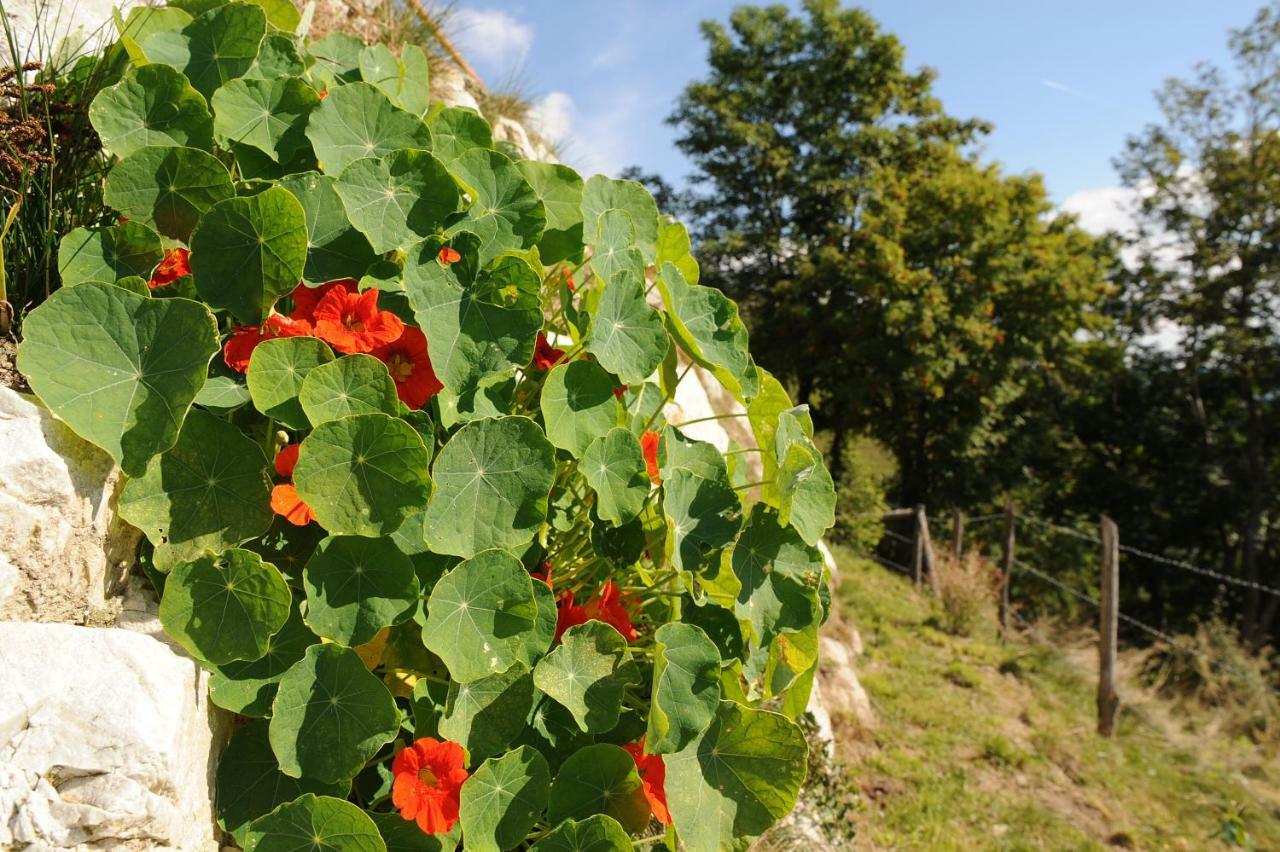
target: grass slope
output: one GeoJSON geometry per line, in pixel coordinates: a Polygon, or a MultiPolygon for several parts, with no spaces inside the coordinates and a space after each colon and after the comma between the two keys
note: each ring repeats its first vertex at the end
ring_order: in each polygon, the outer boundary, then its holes
{"type": "Polygon", "coordinates": [[[1116,737],[1107,741],[1095,735],[1094,676],[1082,647],[1056,647],[1047,640],[1023,635],[1001,645],[988,622],[972,637],[951,636],[937,629],[939,606],[900,577],[844,551],[836,617],[855,623],[866,647],[856,666],[877,716],[874,726],[865,729],[848,715],[836,714],[837,756],[861,792],[857,847],[868,849],[1213,849],[1245,844],[1258,849],[1280,849],[1280,761],[1251,743],[1195,735],[1203,720],[1170,716],[1133,683],[1122,683],[1122,697],[1134,702],[1122,709],[1116,737]]]}

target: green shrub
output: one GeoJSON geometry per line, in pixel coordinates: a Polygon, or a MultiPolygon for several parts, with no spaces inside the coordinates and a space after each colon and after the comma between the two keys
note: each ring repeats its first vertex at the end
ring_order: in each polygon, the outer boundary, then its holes
{"type": "Polygon", "coordinates": [[[891,451],[884,445],[870,436],[851,436],[842,441],[840,453],[840,472],[837,484],[837,511],[833,537],[864,553],[872,552],[883,536],[882,515],[889,507],[885,496],[897,479],[898,465],[891,451]]]}
{"type": "Polygon", "coordinates": [[[990,615],[998,590],[998,577],[994,565],[973,550],[958,559],[949,552],[938,551],[936,557],[937,583],[942,613],[942,626],[947,632],[957,635],[971,635],[980,623],[990,615]]]}

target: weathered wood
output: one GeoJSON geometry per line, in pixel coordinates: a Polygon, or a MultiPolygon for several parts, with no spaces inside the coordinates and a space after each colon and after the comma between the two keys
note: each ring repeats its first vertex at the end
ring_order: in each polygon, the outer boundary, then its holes
{"type": "Polygon", "coordinates": [[[916,583],[918,587],[921,580],[921,569],[928,579],[931,589],[936,596],[940,595],[936,556],[931,539],[928,523],[926,510],[923,505],[917,505],[916,510],[917,548],[916,583]]]}
{"type": "Polygon", "coordinates": [[[965,518],[964,512],[956,507],[953,511],[952,546],[952,550],[955,557],[959,561],[963,556],[963,538],[965,518]]]}
{"type": "Polygon", "coordinates": [[[917,505],[912,511],[914,522],[913,551],[913,585],[918,589],[922,583],[924,558],[924,538],[922,532],[923,506],[917,505]]]}
{"type": "Polygon", "coordinates": [[[913,508],[905,508],[903,509],[894,509],[886,511],[881,517],[883,521],[898,519],[914,518],[917,510],[913,508]]]}
{"type": "Polygon", "coordinates": [[[1100,607],[1099,646],[1099,679],[1097,695],[1098,723],[1098,734],[1108,737],[1112,735],[1119,703],[1115,682],[1115,667],[1118,633],[1119,557],[1118,526],[1104,514],[1100,519],[1102,575],[1100,607]]]}
{"type": "Polygon", "coordinates": [[[1001,570],[999,600],[999,638],[1004,639],[1008,632],[1009,602],[1009,586],[1015,558],[1015,510],[1013,502],[1009,500],[1005,506],[1002,561],[1001,570]]]}

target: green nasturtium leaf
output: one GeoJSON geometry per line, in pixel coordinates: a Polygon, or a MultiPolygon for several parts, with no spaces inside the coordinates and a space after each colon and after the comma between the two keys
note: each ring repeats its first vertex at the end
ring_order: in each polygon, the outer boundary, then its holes
{"type": "Polygon", "coordinates": [[[484,852],[502,852],[516,847],[523,841],[546,806],[551,779],[549,766],[542,754],[527,746],[522,746],[499,757],[486,760],[461,787],[460,818],[468,849],[484,852]]]}
{"type": "Polygon", "coordinates": [[[229,310],[245,324],[255,325],[265,320],[276,300],[290,292],[303,276],[308,240],[305,214],[299,201],[285,189],[275,186],[253,196],[233,198],[218,203],[203,217],[192,235],[191,267],[201,298],[215,308],[229,310]]]}
{"type": "Polygon", "coordinates": [[[600,517],[616,525],[627,524],[638,516],[650,491],[650,481],[639,440],[626,428],[616,427],[589,443],[581,458],[579,470],[597,496],[596,511],[600,517]]]}
{"type": "Polygon", "coordinates": [[[187,242],[198,220],[216,204],[235,196],[235,190],[227,168],[209,153],[194,148],[149,146],[138,149],[117,163],[108,174],[105,186],[104,201],[133,221],[152,226],[164,237],[187,242]]]}
{"type": "Polygon", "coordinates": [[[290,593],[283,577],[273,564],[263,562],[257,553],[233,547],[216,556],[208,555],[174,566],[167,578],[158,616],[167,633],[195,657],[213,664],[222,664],[237,660],[255,660],[265,655],[270,637],[282,628],[289,615],[290,593]]]}
{"type": "Polygon", "coordinates": [[[645,300],[643,275],[622,273],[608,282],[593,315],[585,349],[596,357],[604,368],[617,376],[626,384],[636,384],[646,381],[661,364],[669,347],[669,338],[661,317],[645,300]]]}
{"type": "Polygon", "coordinates": [[[674,264],[689,284],[698,284],[700,275],[699,267],[691,252],[691,241],[687,230],[683,224],[665,216],[659,227],[658,254],[655,264],[659,269],[667,262],[674,264]]]}
{"type": "Polygon", "coordinates": [[[308,372],[302,383],[298,398],[307,419],[314,425],[356,414],[380,413],[392,415],[398,414],[399,404],[395,385],[384,363],[370,355],[357,354],[340,357],[333,361],[321,364],[308,372]]]}
{"type": "Polygon", "coordinates": [[[359,66],[362,79],[376,87],[397,106],[416,116],[425,116],[429,107],[429,74],[426,56],[419,46],[406,44],[402,47],[401,57],[397,58],[387,46],[379,44],[362,49],[359,56],[359,66]]]}
{"type": "Polygon", "coordinates": [[[650,753],[667,754],[680,751],[707,728],[715,714],[720,700],[720,678],[721,657],[715,644],[699,626],[672,621],[656,630],[651,705],[644,748],[650,753]]]}
{"type": "Polygon", "coordinates": [[[503,550],[486,550],[463,562],[443,575],[434,587],[427,605],[427,617],[422,636],[427,647],[443,660],[454,680],[464,683],[474,681],[528,658],[527,646],[537,638],[538,605],[534,596],[533,581],[518,559],[503,550]]]}
{"type": "Polygon", "coordinates": [[[427,151],[405,149],[392,152],[381,158],[363,158],[354,161],[343,170],[335,186],[352,224],[367,237],[376,252],[383,253],[408,246],[437,231],[457,208],[460,196],[457,185],[442,163],[427,151]]]}
{"type": "Polygon", "coordinates": [[[570,711],[580,728],[586,733],[601,734],[612,730],[619,722],[625,686],[637,680],[635,665],[631,660],[626,640],[614,627],[597,620],[592,620],[570,628],[563,635],[561,644],[538,663],[534,671],[535,686],[570,711]]]}
{"type": "Polygon", "coordinates": [[[332,88],[329,95],[311,114],[306,133],[325,172],[337,175],[357,159],[381,157],[399,149],[429,149],[430,135],[421,119],[395,106],[384,94],[371,84],[358,82],[332,88]]]}
{"type": "Polygon", "coordinates": [[[823,562],[820,551],[806,543],[795,528],[782,525],[776,511],[759,502],[753,508],[731,553],[731,565],[740,587],[735,604],[735,612],[740,621],[752,626],[756,646],[767,648],[778,634],[785,632],[798,632],[816,627],[821,615],[817,589],[822,584],[823,562]]]}
{"type": "Polygon", "coordinates": [[[245,852],[296,852],[303,849],[312,852],[387,852],[387,847],[371,817],[357,806],[339,798],[308,793],[255,820],[246,834],[245,852]]]}
{"type": "Polygon", "coordinates": [[[504,252],[521,250],[533,247],[543,234],[546,216],[542,201],[514,163],[504,155],[496,151],[472,147],[447,163],[449,170],[468,191],[472,198],[472,207],[453,229],[474,233],[480,237],[480,264],[484,266],[504,252]]]}
{"type": "Polygon", "coordinates": [[[268,739],[268,722],[257,719],[235,732],[218,761],[215,803],[218,824],[243,844],[252,821],[307,793],[345,797],[349,784],[331,784],[286,776],[280,771],[268,739]]]}
{"type": "Polygon", "coordinates": [[[184,71],[194,88],[208,99],[222,85],[248,71],[257,56],[260,43],[266,31],[266,16],[262,7],[244,3],[228,3],[197,16],[183,31],[188,43],[189,56],[184,71]]]}
{"type": "Polygon", "coordinates": [[[263,8],[270,26],[284,33],[295,33],[301,22],[302,14],[292,0],[248,0],[263,8]]]}
{"type": "Polygon", "coordinates": [[[117,29],[121,36],[121,43],[129,57],[141,68],[146,63],[163,63],[174,69],[185,68],[189,55],[188,39],[182,31],[193,21],[192,14],[175,7],[157,7],[137,6],[130,9],[123,22],[116,16],[117,29]]]}
{"type": "Polygon", "coordinates": [[[650,811],[634,761],[624,749],[612,744],[595,744],[579,749],[563,763],[552,786],[547,819],[554,825],[566,819],[582,820],[594,814],[604,814],[616,820],[630,833],[639,833],[649,823],[650,811]]]}
{"type": "Polygon", "coordinates": [[[525,727],[526,718],[533,706],[534,694],[532,675],[528,667],[522,663],[516,663],[504,671],[467,683],[450,682],[444,713],[438,725],[440,737],[463,744],[473,762],[504,752],[525,727]]]}
{"type": "Polygon", "coordinates": [[[331,533],[377,537],[394,533],[408,516],[426,506],[433,488],[428,472],[431,457],[419,434],[404,420],[383,414],[358,414],[320,424],[302,442],[293,480],[300,496],[313,509],[321,525],[331,533]]]}
{"type": "Polygon", "coordinates": [[[317,644],[308,648],[303,658],[288,670],[280,681],[273,707],[270,728],[270,742],[283,773],[292,777],[337,783],[352,778],[378,750],[395,736],[399,726],[399,713],[385,685],[369,671],[354,651],[336,644],[317,644]]]}
{"type": "Polygon", "coordinates": [[[300,77],[306,73],[307,67],[293,38],[283,33],[269,32],[261,42],[255,62],[245,74],[243,78],[250,79],[273,80],[284,77],[300,77]]]}
{"type": "Polygon", "coordinates": [[[193,88],[181,73],[163,63],[131,67],[120,82],[101,91],[94,99],[89,108],[90,121],[102,140],[103,148],[115,157],[124,157],[146,146],[186,146],[208,150],[212,142],[212,118],[205,98],[193,88]]]}
{"type": "Polygon", "coordinates": [[[469,557],[490,548],[518,549],[528,543],[547,516],[549,494],[555,477],[554,450],[539,427],[529,418],[511,416],[476,420],[459,428],[437,455],[431,472],[437,485],[427,511],[428,540],[434,552],[469,557]]]}
{"type": "Polygon", "coordinates": [[[427,123],[431,136],[431,149],[433,154],[448,166],[466,151],[476,148],[489,149],[493,148],[492,132],[488,123],[476,110],[460,107],[445,107],[432,113],[427,123]]]}
{"type": "Polygon", "coordinates": [[[625,829],[612,817],[602,814],[597,814],[582,820],[567,819],[559,824],[548,834],[539,840],[531,847],[534,852],[631,852],[634,847],[625,829]]]}
{"type": "Polygon", "coordinates": [[[521,160],[517,163],[522,175],[542,201],[546,217],[545,229],[538,246],[542,262],[547,265],[580,257],[583,246],[583,222],[581,206],[583,189],[583,179],[569,167],[558,164],[529,160],[521,160]]]}
{"type": "Polygon", "coordinates": [[[246,375],[247,386],[255,407],[263,414],[276,420],[288,428],[303,429],[310,425],[299,397],[306,379],[311,371],[334,360],[334,356],[327,344],[315,338],[297,337],[264,340],[254,348],[246,375]]]}
{"type": "Polygon", "coordinates": [[[307,599],[306,623],[320,636],[351,647],[371,641],[381,629],[410,619],[419,601],[420,590],[413,564],[388,538],[365,538],[353,536],[331,536],[321,541],[306,566],[302,577],[307,599]]]}
{"type": "Polygon", "coordinates": [[[306,262],[303,273],[303,279],[313,285],[345,278],[361,279],[378,258],[366,237],[352,226],[335,187],[336,178],[314,172],[286,176],[279,185],[293,194],[300,202],[304,211],[309,242],[306,262]]]}
{"type": "Polygon", "coordinates": [[[651,264],[656,260],[659,225],[659,215],[656,203],[647,190],[638,181],[610,179],[599,174],[587,180],[583,189],[581,206],[585,241],[595,246],[599,238],[602,213],[612,210],[622,211],[630,217],[635,229],[635,244],[641,253],[645,264],[651,264]]]}
{"type": "Polygon", "coordinates": [[[724,459],[712,445],[697,441],[687,441],[674,427],[668,427],[663,436],[661,449],[667,458],[662,469],[663,510],[669,532],[668,546],[673,563],[680,571],[718,570],[721,553],[736,537],[741,524],[742,505],[730,482],[724,459]]]}
{"type": "Polygon", "coordinates": [[[368,814],[377,826],[389,852],[455,852],[461,838],[461,825],[459,821],[448,833],[432,834],[425,834],[413,820],[406,820],[397,812],[374,812],[368,814]]]}
{"type": "Polygon", "coordinates": [[[722,701],[709,728],[681,752],[665,757],[667,802],[681,839],[690,852],[720,852],[736,838],[757,837],[792,810],[805,775],[807,746],[800,728],[779,714],[752,709],[730,701],[722,701]]]}
{"type": "Polygon", "coordinates": [[[596,237],[590,263],[597,277],[607,284],[622,276],[643,279],[645,270],[643,255],[634,247],[636,240],[636,230],[631,216],[624,211],[611,209],[602,212],[596,225],[596,237]]]}
{"type": "Polygon", "coordinates": [[[836,497],[833,481],[818,451],[805,427],[808,416],[806,408],[783,411],[778,417],[774,446],[777,469],[772,493],[776,494],[780,522],[794,527],[807,544],[815,546],[825,531],[834,524],[836,497]]]}
{"type": "Polygon", "coordinates": [[[599,365],[589,360],[576,360],[554,367],[547,376],[541,392],[540,406],[548,438],[555,447],[566,450],[575,456],[581,456],[591,442],[604,435],[619,422],[622,407],[614,394],[616,380],[599,365]]]}
{"type": "Polygon", "coordinates": [[[236,79],[225,84],[213,94],[211,102],[214,112],[214,131],[221,143],[227,145],[233,143],[252,146],[279,164],[287,162],[301,149],[309,144],[305,136],[306,119],[320,101],[318,92],[299,77],[279,77],[270,80],[254,79],[236,79]]]}
{"type": "Polygon", "coordinates": [[[23,324],[24,338],[18,353],[18,366],[38,397],[79,435],[106,451],[128,475],[142,475],[149,460],[176,443],[183,419],[205,381],[208,362],[218,348],[215,319],[205,306],[183,299],[150,299],[112,285],[88,283],[59,290],[27,316],[23,324]]]}
{"type": "MultiPolygon", "coordinates": [[[[236,661],[211,667],[210,697],[214,704],[239,715],[262,717],[270,714],[278,684],[284,673],[295,663],[302,659],[306,648],[319,642],[319,638],[308,629],[302,618],[297,599],[291,607],[289,616],[282,628],[269,639],[266,653],[260,659],[249,661],[236,661]]],[[[273,756],[270,765],[276,766],[273,756]]]]}
{"type": "Polygon", "coordinates": [[[768,502],[776,502],[776,473],[777,469],[776,438],[778,419],[782,412],[793,408],[793,404],[786,390],[773,375],[764,370],[760,370],[760,390],[747,407],[748,418],[756,444],[761,450],[760,456],[763,469],[763,479],[771,483],[763,487],[763,498],[768,502]]]}
{"type": "Polygon", "coordinates": [[[746,327],[739,317],[737,306],[720,291],[714,288],[688,284],[679,269],[668,262],[659,270],[657,283],[666,307],[665,317],[671,333],[692,360],[708,370],[744,405],[759,392],[760,384],[758,369],[748,350],[748,336],[746,327]]]}
{"type": "Polygon", "coordinates": [[[159,234],[142,224],[130,221],[99,229],[76,228],[66,234],[59,243],[58,268],[64,287],[91,281],[111,283],[133,276],[149,278],[153,269],[163,258],[163,248],[159,234]]]}
{"type": "Polygon", "coordinates": [[[333,32],[309,44],[309,51],[315,62],[313,73],[317,80],[326,84],[349,83],[359,80],[359,56],[365,45],[359,38],[343,32],[333,32]]]}
{"type": "Polygon", "coordinates": [[[152,459],[141,476],[128,480],[120,496],[118,510],[121,517],[144,532],[156,548],[156,563],[163,566],[196,557],[205,551],[219,552],[266,532],[271,522],[269,464],[260,446],[231,423],[197,409],[187,416],[174,447],[152,459]]]}
{"type": "Polygon", "coordinates": [[[434,371],[447,389],[460,396],[475,390],[478,383],[489,376],[507,373],[530,362],[543,318],[538,295],[542,279],[526,260],[513,256],[504,257],[490,270],[480,274],[479,242],[475,234],[461,233],[447,244],[460,254],[460,260],[446,266],[437,258],[444,241],[433,237],[412,248],[404,271],[404,283],[417,320],[426,335],[434,371]]]}
{"type": "Polygon", "coordinates": [[[233,410],[250,402],[251,398],[244,381],[225,375],[214,375],[209,377],[195,400],[195,404],[214,411],[224,412],[233,410]]]}

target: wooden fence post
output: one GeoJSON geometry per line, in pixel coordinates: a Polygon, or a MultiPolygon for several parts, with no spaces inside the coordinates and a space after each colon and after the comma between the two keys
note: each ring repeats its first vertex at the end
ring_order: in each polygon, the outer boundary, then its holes
{"type": "Polygon", "coordinates": [[[955,508],[953,512],[952,551],[958,563],[963,555],[963,539],[965,516],[962,510],[955,508]]]}
{"type": "Polygon", "coordinates": [[[1099,679],[1097,695],[1098,723],[1098,734],[1107,737],[1112,735],[1119,702],[1115,684],[1115,666],[1118,633],[1119,557],[1118,526],[1104,514],[1100,519],[1102,573],[1099,636],[1099,679]]]}
{"type": "Polygon", "coordinates": [[[922,579],[924,558],[924,537],[922,533],[922,528],[925,524],[924,513],[924,506],[917,504],[914,510],[914,533],[913,560],[913,581],[916,588],[920,587],[922,579]]]}
{"type": "Polygon", "coordinates": [[[1014,565],[1015,553],[1015,509],[1012,501],[1008,501],[1005,506],[1003,540],[1003,547],[999,599],[999,636],[1003,640],[1008,632],[1009,600],[1009,588],[1012,569],[1014,565]]]}
{"type": "Polygon", "coordinates": [[[923,505],[916,505],[916,548],[915,581],[918,588],[921,581],[922,570],[928,578],[932,590],[935,596],[940,595],[936,556],[931,539],[926,510],[923,505]]]}

